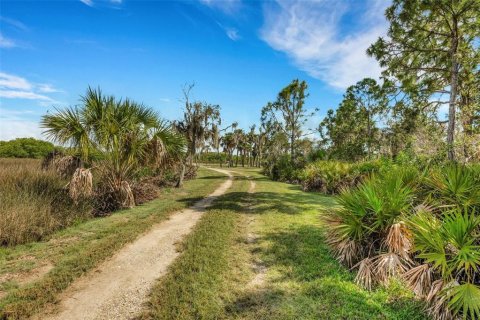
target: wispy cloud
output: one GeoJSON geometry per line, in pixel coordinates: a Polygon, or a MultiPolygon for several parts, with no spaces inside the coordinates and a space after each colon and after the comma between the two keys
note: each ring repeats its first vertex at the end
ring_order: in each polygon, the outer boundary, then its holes
{"type": "Polygon", "coordinates": [[[169,98],[160,98],[159,100],[164,103],[170,103],[171,101],[171,99],[169,98]]]}
{"type": "Polygon", "coordinates": [[[30,82],[25,79],[21,77],[9,74],[2,72],[0,72],[0,87],[10,89],[27,90],[31,90],[32,86],[30,82]]]}
{"type": "Polygon", "coordinates": [[[236,41],[241,38],[240,37],[238,30],[234,28],[226,28],[225,30],[226,34],[231,40],[236,41]]]}
{"type": "Polygon", "coordinates": [[[78,0],[88,6],[92,7],[94,4],[92,0],[78,0]]]}
{"type": "Polygon", "coordinates": [[[199,0],[200,3],[209,7],[221,10],[225,13],[231,14],[235,12],[241,7],[242,1],[240,0],[199,0]]]}
{"type": "MultiPolygon", "coordinates": [[[[108,0],[108,2],[107,2],[104,0],[103,0],[103,4],[101,1],[100,6],[105,6],[106,3],[108,7],[108,3],[109,4],[113,6],[111,7],[121,5],[123,2],[123,0],[108,0]]],[[[92,0],[78,0],[81,2],[90,7],[94,7],[94,6],[99,3],[92,0]]]]}
{"type": "Polygon", "coordinates": [[[60,92],[62,91],[58,89],[53,86],[54,85],[48,84],[38,84],[37,87],[38,91],[44,93],[51,93],[60,92]]]}
{"type": "Polygon", "coordinates": [[[322,80],[333,87],[343,89],[366,77],[378,77],[381,71],[377,62],[366,55],[366,49],[381,35],[386,34],[387,26],[382,14],[390,1],[376,0],[368,0],[362,4],[345,0],[307,1],[296,0],[292,1],[277,0],[264,6],[264,15],[265,21],[260,33],[263,40],[276,50],[284,52],[291,58],[294,64],[314,77],[322,80]],[[355,27],[345,32],[342,23],[347,15],[350,22],[355,27]],[[351,21],[355,16],[359,16],[357,21],[351,21]],[[351,14],[352,10],[356,10],[355,15],[351,14]]]}
{"type": "Polygon", "coordinates": [[[18,45],[14,40],[7,38],[0,33],[0,48],[13,48],[18,46],[18,45]]]}
{"type": "Polygon", "coordinates": [[[29,137],[40,138],[42,137],[41,133],[42,131],[39,125],[38,121],[34,121],[29,118],[34,112],[29,110],[21,111],[14,111],[4,108],[0,108],[0,122],[3,124],[0,128],[0,140],[9,140],[22,137],[29,137]]]}
{"type": "Polygon", "coordinates": [[[52,85],[47,83],[33,83],[22,77],[2,72],[0,72],[0,97],[8,99],[20,99],[35,100],[41,103],[52,103],[57,102],[45,94],[57,92],[61,92],[52,85]]]}
{"type": "Polygon", "coordinates": [[[53,103],[53,99],[44,95],[39,94],[29,91],[4,90],[0,89],[0,97],[5,98],[16,99],[14,98],[23,99],[33,100],[52,101],[53,103]]]}
{"type": "Polygon", "coordinates": [[[13,27],[18,30],[23,31],[28,31],[29,29],[26,25],[19,21],[14,19],[9,18],[2,16],[0,16],[0,22],[6,23],[7,24],[13,27]]]}
{"type": "Polygon", "coordinates": [[[232,40],[232,41],[236,41],[240,39],[241,38],[239,33],[238,29],[237,29],[233,27],[227,27],[225,26],[221,23],[217,21],[216,22],[221,29],[225,32],[226,36],[232,40]]]}

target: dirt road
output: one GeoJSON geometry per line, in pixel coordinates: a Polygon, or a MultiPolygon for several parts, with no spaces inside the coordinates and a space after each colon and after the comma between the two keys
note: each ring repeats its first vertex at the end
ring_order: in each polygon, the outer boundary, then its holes
{"type": "Polygon", "coordinates": [[[176,249],[176,244],[184,238],[192,229],[201,217],[203,212],[211,204],[214,199],[223,194],[231,187],[233,178],[229,171],[218,169],[211,169],[228,175],[229,179],[210,195],[197,203],[192,207],[173,214],[170,219],[155,226],[148,232],[116,253],[113,257],[85,276],[74,283],[61,297],[57,314],[43,315],[37,319],[83,319],[133,319],[142,309],[142,305],[147,299],[149,291],[157,279],[161,277],[179,254],[176,249]]]}

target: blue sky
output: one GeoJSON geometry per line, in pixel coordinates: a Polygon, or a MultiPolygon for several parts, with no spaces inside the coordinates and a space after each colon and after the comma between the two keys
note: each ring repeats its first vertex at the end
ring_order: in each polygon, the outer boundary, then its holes
{"type": "Polygon", "coordinates": [[[385,34],[387,26],[382,14],[389,1],[379,0],[256,1],[236,0],[144,1],[132,0],[10,1],[2,0],[0,4],[0,140],[29,136],[41,137],[41,129],[37,126],[41,115],[54,108],[77,104],[88,86],[100,86],[104,92],[120,97],[128,97],[154,108],[165,118],[172,120],[182,118],[182,90],[183,84],[196,82],[193,98],[221,105],[224,125],[236,120],[244,128],[259,122],[260,110],[267,102],[273,100],[280,89],[296,78],[306,80],[309,85],[308,107],[321,109],[317,115],[309,120],[308,127],[316,127],[328,109],[336,107],[346,87],[367,76],[378,77],[380,70],[376,62],[365,54],[366,48],[379,36],[385,34]]]}

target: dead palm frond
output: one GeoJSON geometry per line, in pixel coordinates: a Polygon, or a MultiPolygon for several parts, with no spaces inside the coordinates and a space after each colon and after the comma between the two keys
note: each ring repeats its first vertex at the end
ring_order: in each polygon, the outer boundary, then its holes
{"type": "Polygon", "coordinates": [[[93,181],[92,174],[90,169],[78,168],[74,173],[70,181],[69,186],[69,194],[72,199],[76,202],[80,199],[90,197],[93,193],[93,181]]]}
{"type": "Polygon", "coordinates": [[[403,259],[395,253],[391,252],[378,255],[374,260],[376,280],[381,283],[387,284],[392,277],[398,277],[404,274],[408,268],[408,262],[403,259]]]}
{"type": "Polygon", "coordinates": [[[133,193],[129,184],[127,181],[122,181],[120,185],[118,196],[119,196],[119,204],[120,202],[122,208],[131,208],[135,206],[135,201],[133,193]]]}
{"type": "Polygon", "coordinates": [[[390,251],[395,253],[399,255],[405,259],[410,259],[409,255],[412,247],[411,236],[411,232],[403,222],[397,222],[399,223],[392,224],[389,229],[387,236],[385,240],[385,243],[390,251]]]}
{"type": "Polygon", "coordinates": [[[326,213],[322,218],[323,223],[328,227],[326,235],[326,242],[331,248],[336,259],[340,262],[345,264],[349,267],[352,267],[359,259],[360,261],[362,255],[361,246],[357,241],[351,239],[343,233],[341,231],[342,224],[342,220],[335,212],[326,213]]]}
{"type": "Polygon", "coordinates": [[[421,264],[423,265],[416,266],[405,272],[403,278],[406,282],[409,287],[416,295],[420,297],[424,297],[428,294],[430,289],[432,286],[432,280],[433,276],[431,267],[427,264],[421,264]]]}
{"type": "Polygon", "coordinates": [[[432,283],[431,288],[425,300],[428,302],[428,307],[427,312],[436,320],[447,320],[456,319],[449,308],[448,305],[449,302],[447,293],[449,288],[455,285],[453,282],[445,283],[444,280],[437,280],[432,283]]]}
{"type": "Polygon", "coordinates": [[[81,161],[79,158],[72,156],[63,156],[55,159],[54,158],[53,165],[53,169],[63,177],[66,178],[71,177],[81,165],[81,161]]]}
{"type": "Polygon", "coordinates": [[[340,262],[346,264],[347,266],[351,266],[358,260],[360,256],[361,248],[354,240],[345,239],[336,243],[331,243],[335,251],[335,256],[340,262]]]}
{"type": "Polygon", "coordinates": [[[59,151],[55,151],[48,153],[46,157],[42,160],[41,166],[43,170],[52,170],[56,172],[61,176],[65,178],[70,178],[74,173],[77,168],[81,167],[82,163],[80,158],[72,156],[67,156],[63,153],[59,151]]]}
{"type": "Polygon", "coordinates": [[[367,257],[362,260],[354,266],[354,268],[358,267],[358,272],[355,278],[355,282],[359,285],[368,290],[371,290],[374,284],[376,283],[375,278],[375,267],[372,259],[367,257]]]}

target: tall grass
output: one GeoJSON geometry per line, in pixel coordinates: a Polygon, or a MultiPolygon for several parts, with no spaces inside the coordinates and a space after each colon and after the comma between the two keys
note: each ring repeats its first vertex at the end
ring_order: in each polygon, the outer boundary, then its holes
{"type": "Polygon", "coordinates": [[[70,198],[66,189],[67,181],[54,172],[41,170],[39,160],[27,159],[0,159],[0,244],[5,245],[14,245],[39,240],[58,229],[70,225],[76,221],[85,219],[91,215],[91,207],[86,201],[75,204],[70,198]]]}

